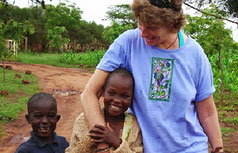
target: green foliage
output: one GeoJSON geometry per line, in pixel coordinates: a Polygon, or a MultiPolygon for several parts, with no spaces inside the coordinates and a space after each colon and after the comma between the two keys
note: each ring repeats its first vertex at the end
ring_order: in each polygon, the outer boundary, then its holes
{"type": "Polygon", "coordinates": [[[130,7],[128,4],[124,4],[120,5],[116,5],[108,8],[111,10],[107,11],[107,19],[111,21],[112,25],[106,28],[103,33],[103,36],[105,40],[109,41],[109,43],[111,43],[121,34],[125,31],[129,29],[133,29],[137,27],[137,23],[134,18],[130,7]]]}
{"type": "Polygon", "coordinates": [[[89,52],[78,53],[74,53],[70,50],[71,51],[66,51],[61,54],[57,54],[37,53],[34,54],[30,53],[24,53],[22,52],[18,54],[14,60],[15,60],[18,62],[24,63],[27,64],[44,64],[62,67],[78,67],[93,68],[98,64],[100,60],[103,56],[105,52],[104,50],[88,51],[89,52]]]}
{"type": "MultiPolygon", "coordinates": [[[[238,72],[234,66],[238,64],[238,54],[234,54],[234,52],[230,50],[226,50],[225,52],[224,58],[222,58],[223,68],[224,66],[224,71],[223,76],[224,74],[224,81],[223,79],[224,85],[224,89],[230,92],[237,93],[238,89],[238,85],[237,87],[238,81],[238,72]]],[[[214,84],[218,92],[219,92],[220,87],[221,83],[221,73],[220,68],[218,62],[218,53],[215,53],[215,54],[208,56],[209,60],[211,64],[214,77],[214,84]]],[[[238,50],[236,51],[237,53],[238,51],[238,50]]]]}
{"type": "Polygon", "coordinates": [[[48,29],[48,33],[47,38],[48,39],[50,48],[53,48],[53,50],[58,49],[58,50],[63,48],[63,45],[67,43],[68,41],[69,43],[69,39],[65,38],[62,37],[62,35],[65,31],[66,33],[66,28],[64,26],[60,27],[58,26],[53,27],[52,29],[48,29]]]}
{"type": "Polygon", "coordinates": [[[106,12],[107,16],[107,19],[120,25],[129,25],[133,27],[134,28],[138,27],[137,26],[137,23],[135,19],[134,18],[132,11],[129,4],[119,4],[121,5],[117,5],[109,7],[109,11],[106,12]]]}
{"type": "MultiPolygon", "coordinates": [[[[234,43],[233,38],[232,40],[232,34],[231,30],[227,29],[225,29],[225,25],[223,21],[212,16],[206,15],[207,14],[203,14],[200,16],[191,17],[190,15],[185,16],[187,17],[188,24],[184,27],[185,32],[189,34],[198,41],[203,48],[207,54],[214,54],[220,49],[227,50],[232,48],[234,43]]],[[[224,11],[219,11],[216,6],[212,5],[211,4],[210,8],[204,9],[204,12],[206,12],[218,15],[224,17],[225,15],[224,11]]]]}
{"type": "MultiPolygon", "coordinates": [[[[8,90],[9,94],[8,96],[0,96],[0,138],[3,134],[2,133],[2,125],[4,122],[11,121],[17,119],[19,114],[26,108],[26,103],[29,97],[33,94],[39,91],[38,84],[38,80],[35,76],[31,75],[26,75],[23,73],[7,70],[6,77],[7,80],[4,84],[2,81],[2,77],[0,74],[0,91],[4,90],[8,90]],[[22,84],[22,79],[28,80],[32,83],[28,85],[26,85],[22,84]],[[19,74],[23,77],[17,79],[15,78],[15,74],[19,74]]],[[[2,73],[3,69],[1,67],[0,69],[0,73],[2,73]]]]}
{"type": "MultiPolygon", "coordinates": [[[[57,43],[53,43],[52,39],[47,39],[50,37],[54,37],[54,39],[59,38],[64,41],[65,40],[69,40],[67,49],[82,51],[78,46],[88,45],[93,47],[88,47],[98,49],[107,46],[107,42],[103,39],[103,35],[102,35],[104,28],[102,25],[98,25],[94,22],[87,22],[81,18],[82,11],[74,5],[67,5],[63,3],[60,3],[56,6],[51,5],[47,5],[44,11],[41,6],[36,6],[28,8],[21,8],[11,5],[7,7],[3,7],[0,11],[0,19],[5,23],[10,22],[8,21],[13,20],[18,23],[25,23],[25,21],[29,21],[35,30],[35,34],[31,35],[26,32],[24,36],[28,37],[28,49],[41,52],[44,51],[49,51],[47,47],[51,44],[55,44],[56,48],[50,47],[58,51],[57,47],[62,46],[57,43]],[[58,29],[55,29],[56,25],[58,27],[65,27],[65,32],[60,33],[58,29]]],[[[14,34],[9,33],[10,37],[14,34]]]]}
{"type": "Polygon", "coordinates": [[[76,57],[75,59],[76,55],[76,54],[71,51],[73,50],[68,50],[70,51],[64,52],[61,56],[61,60],[59,61],[64,62],[65,62],[69,64],[71,63],[71,64],[76,62],[76,57]]]}
{"type": "Polygon", "coordinates": [[[188,3],[194,4],[199,7],[209,4],[213,4],[217,6],[221,10],[225,10],[227,14],[229,14],[234,17],[238,17],[238,1],[236,0],[185,0],[185,2],[190,2],[188,3]]]}
{"type": "MultiPolygon", "coordinates": [[[[237,43],[234,42],[231,35],[231,30],[225,29],[225,25],[223,21],[213,16],[210,16],[206,14],[202,14],[201,16],[192,17],[187,14],[188,24],[184,27],[185,32],[189,34],[192,37],[196,39],[203,48],[205,52],[208,56],[211,63],[214,76],[214,83],[216,88],[218,92],[216,93],[220,96],[215,96],[220,98],[220,105],[224,105],[225,91],[227,90],[230,92],[236,92],[238,88],[237,88],[236,84],[238,81],[238,74],[233,67],[234,64],[237,64],[237,58],[236,54],[238,53],[237,47],[237,43]]],[[[204,9],[204,11],[210,14],[214,14],[218,16],[225,17],[227,14],[223,11],[218,10],[216,6],[210,4],[210,8],[204,9]]]]}
{"type": "Polygon", "coordinates": [[[33,27],[30,23],[29,21],[25,21],[24,23],[20,23],[12,19],[10,20],[4,25],[3,32],[3,37],[6,39],[11,39],[16,41],[16,42],[20,41],[24,39],[26,34],[34,34],[34,32],[35,32],[33,27]]]}
{"type": "Polygon", "coordinates": [[[95,67],[100,61],[100,60],[103,56],[105,52],[104,50],[99,50],[95,51],[90,51],[82,53],[78,53],[76,54],[71,51],[66,52],[61,55],[61,59],[60,61],[64,63],[71,64],[77,64],[82,66],[86,68],[93,67],[95,67]]]}
{"type": "Polygon", "coordinates": [[[105,51],[103,50],[99,50],[95,51],[90,51],[83,53],[79,53],[77,58],[78,58],[79,63],[83,65],[83,67],[87,68],[94,67],[92,68],[96,67],[105,53],[105,51]]]}
{"type": "Polygon", "coordinates": [[[112,26],[106,28],[103,34],[105,40],[109,41],[111,43],[121,34],[125,31],[129,29],[132,29],[133,27],[133,26],[129,24],[127,25],[122,25],[115,22],[113,22],[112,26]]]}
{"type": "Polygon", "coordinates": [[[221,127],[222,134],[223,138],[224,136],[231,133],[235,131],[234,129],[227,127],[221,127]]]}

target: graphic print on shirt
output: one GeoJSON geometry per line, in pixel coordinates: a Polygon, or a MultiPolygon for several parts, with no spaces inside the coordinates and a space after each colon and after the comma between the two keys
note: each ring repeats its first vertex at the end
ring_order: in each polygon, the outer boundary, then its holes
{"type": "Polygon", "coordinates": [[[171,89],[172,75],[173,73],[174,61],[173,59],[159,58],[154,57],[153,56],[152,61],[151,80],[149,92],[149,99],[152,100],[170,101],[171,89]]]}

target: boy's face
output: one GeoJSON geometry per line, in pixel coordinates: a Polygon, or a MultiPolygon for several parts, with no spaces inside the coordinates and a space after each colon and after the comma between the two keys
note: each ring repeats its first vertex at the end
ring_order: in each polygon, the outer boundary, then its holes
{"type": "Polygon", "coordinates": [[[109,79],[104,91],[104,102],[105,110],[112,116],[118,116],[124,114],[125,111],[127,110],[131,103],[133,94],[133,80],[129,77],[123,77],[119,75],[115,74],[109,79]]]}
{"type": "Polygon", "coordinates": [[[27,121],[31,124],[33,131],[35,135],[42,139],[47,139],[45,140],[51,141],[52,139],[52,135],[55,129],[56,129],[56,125],[61,116],[57,115],[57,110],[56,105],[52,102],[36,102],[34,103],[33,103],[30,115],[26,115],[27,121]]]}

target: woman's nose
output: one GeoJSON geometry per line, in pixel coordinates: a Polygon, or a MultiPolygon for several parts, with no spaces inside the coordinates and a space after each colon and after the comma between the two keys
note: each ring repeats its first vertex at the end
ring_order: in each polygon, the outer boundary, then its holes
{"type": "Polygon", "coordinates": [[[144,38],[148,36],[149,34],[148,29],[144,27],[139,28],[141,29],[141,37],[144,38]]]}

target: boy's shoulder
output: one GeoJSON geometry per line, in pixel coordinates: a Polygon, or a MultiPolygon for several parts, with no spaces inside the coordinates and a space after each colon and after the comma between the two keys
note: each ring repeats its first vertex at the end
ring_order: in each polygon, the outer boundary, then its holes
{"type": "Polygon", "coordinates": [[[60,136],[56,134],[55,134],[59,143],[62,144],[69,145],[69,144],[65,137],[64,136],[60,136]]]}
{"type": "MultiPolygon", "coordinates": [[[[33,153],[31,152],[37,153],[41,153],[45,151],[44,149],[48,150],[47,147],[49,147],[46,143],[39,141],[37,137],[33,136],[31,136],[29,140],[21,144],[17,149],[15,153],[33,153]]],[[[53,148],[60,151],[60,152],[64,152],[64,151],[69,145],[69,144],[65,137],[61,136],[59,136],[55,133],[54,132],[53,140],[53,144],[56,144],[55,148],[54,146],[53,148]]]]}
{"type": "Polygon", "coordinates": [[[36,142],[35,144],[32,140],[31,142],[31,137],[28,141],[24,142],[21,144],[20,145],[17,149],[15,153],[31,153],[32,151],[30,150],[34,150],[35,147],[37,147],[36,142]]]}

